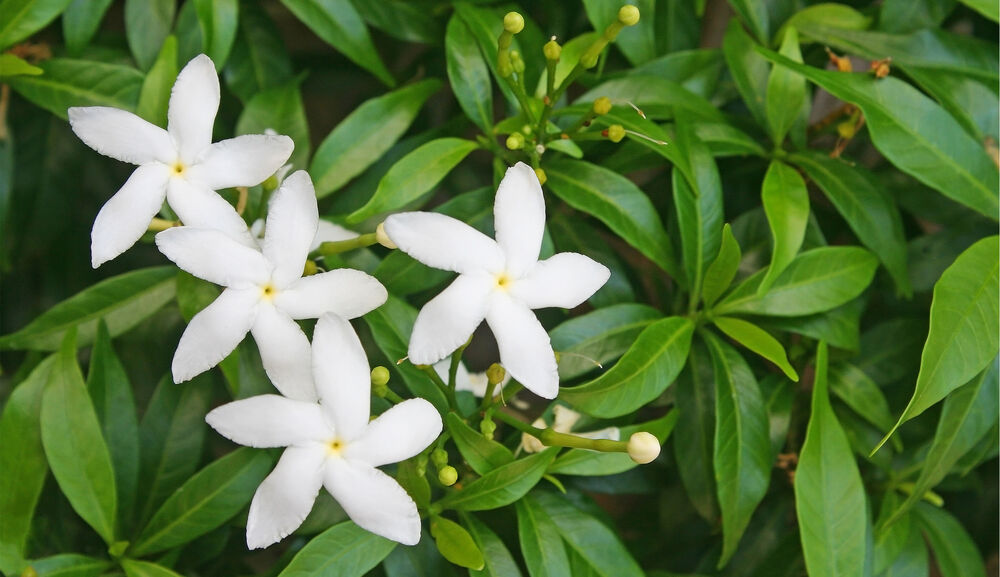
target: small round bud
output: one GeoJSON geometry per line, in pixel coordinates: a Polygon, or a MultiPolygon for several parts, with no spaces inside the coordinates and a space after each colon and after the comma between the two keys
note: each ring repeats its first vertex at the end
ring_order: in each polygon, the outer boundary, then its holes
{"type": "Polygon", "coordinates": [[[439,468],[447,465],[448,459],[448,453],[444,450],[439,448],[432,451],[430,458],[432,462],[439,468]]]}
{"type": "Polygon", "coordinates": [[[391,249],[397,249],[398,247],[389,237],[385,231],[384,222],[378,225],[376,229],[376,239],[378,243],[386,248],[391,249]]]}
{"type": "Polygon", "coordinates": [[[497,363],[493,363],[487,370],[486,372],[488,383],[496,385],[502,382],[506,376],[506,372],[503,366],[497,363]]]}
{"type": "Polygon", "coordinates": [[[607,132],[607,137],[613,142],[618,143],[624,138],[626,133],[624,128],[620,125],[616,124],[608,127],[607,132]]]}
{"type": "Polygon", "coordinates": [[[382,386],[387,384],[390,379],[390,374],[387,368],[383,366],[377,366],[371,370],[371,383],[375,386],[382,386]]]}
{"type": "Polygon", "coordinates": [[[632,435],[627,444],[627,450],[630,457],[633,461],[639,464],[646,464],[651,462],[656,459],[660,452],[661,448],[659,440],[653,435],[647,432],[637,432],[632,435]]]}
{"type": "Polygon", "coordinates": [[[546,149],[546,147],[542,144],[537,144],[535,148],[535,152],[540,156],[541,156],[545,153],[546,149]]]}
{"type": "Polygon", "coordinates": [[[618,19],[624,26],[632,26],[638,23],[640,16],[639,9],[633,5],[623,5],[618,12],[618,19]]]}
{"type": "Polygon", "coordinates": [[[484,437],[488,439],[492,439],[494,434],[497,427],[495,423],[491,420],[483,420],[480,424],[480,430],[484,437]]]}
{"type": "Polygon", "coordinates": [[[278,188],[279,184],[279,180],[276,175],[270,175],[261,185],[262,189],[266,192],[271,192],[278,188]]]}
{"type": "Polygon", "coordinates": [[[525,135],[531,135],[533,132],[533,128],[530,124],[527,124],[523,125],[520,132],[525,135]]]}
{"type": "Polygon", "coordinates": [[[854,137],[856,133],[856,126],[855,122],[851,120],[847,120],[837,124],[836,128],[839,136],[844,139],[850,139],[854,137]]]}
{"type": "Polygon", "coordinates": [[[507,13],[504,18],[503,24],[504,26],[504,30],[512,34],[516,34],[523,30],[524,26],[524,19],[519,13],[511,11],[507,13]]]}
{"type": "Polygon", "coordinates": [[[441,484],[445,486],[450,486],[455,484],[458,479],[458,472],[453,466],[445,466],[438,471],[438,479],[441,484]]]}
{"type": "Polygon", "coordinates": [[[307,259],[304,265],[303,274],[302,276],[310,276],[315,274],[318,272],[318,268],[316,264],[313,260],[307,259]]]}
{"type": "Polygon", "coordinates": [[[592,108],[593,113],[596,115],[604,115],[610,112],[612,105],[611,100],[607,97],[600,97],[594,101],[592,108]]]}
{"type": "Polygon", "coordinates": [[[510,134],[506,140],[506,147],[511,150],[519,150],[524,146],[525,140],[522,134],[518,132],[513,132],[515,133],[510,134]]]}
{"type": "Polygon", "coordinates": [[[537,167],[534,171],[539,181],[539,185],[544,185],[547,180],[547,177],[543,169],[537,167]]]}
{"type": "Polygon", "coordinates": [[[38,572],[31,566],[27,566],[20,575],[20,577],[38,577],[38,572]]]}
{"type": "Polygon", "coordinates": [[[550,61],[557,61],[560,59],[562,47],[556,41],[555,37],[552,37],[543,47],[543,52],[546,59],[550,61]]]}

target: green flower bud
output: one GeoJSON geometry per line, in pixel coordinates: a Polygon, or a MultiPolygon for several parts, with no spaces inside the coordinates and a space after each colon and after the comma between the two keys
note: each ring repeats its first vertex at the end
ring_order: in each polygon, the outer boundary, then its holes
{"type": "Polygon", "coordinates": [[[616,143],[621,141],[625,136],[625,129],[620,125],[616,124],[610,126],[607,130],[607,136],[611,141],[616,143]]]}
{"type": "Polygon", "coordinates": [[[439,470],[438,475],[438,479],[441,484],[445,486],[450,486],[455,484],[458,479],[458,474],[456,469],[451,466],[446,466],[439,470]]]}
{"type": "Polygon", "coordinates": [[[539,168],[534,169],[537,178],[538,178],[540,185],[544,185],[547,180],[547,177],[543,169],[539,168]]]}
{"type": "Polygon", "coordinates": [[[612,107],[612,101],[607,97],[600,97],[594,101],[592,108],[593,113],[596,115],[604,115],[609,113],[612,107]]]}
{"type": "Polygon", "coordinates": [[[318,268],[316,264],[313,260],[307,259],[304,265],[303,274],[302,276],[310,276],[315,274],[318,272],[318,268]]]}
{"type": "Polygon", "coordinates": [[[632,26],[638,23],[640,17],[640,13],[637,7],[633,5],[623,5],[618,12],[618,19],[624,26],[632,26]]]}
{"type": "Polygon", "coordinates": [[[506,14],[503,21],[504,30],[512,34],[516,34],[523,30],[524,26],[524,19],[519,13],[511,11],[506,14]]]}
{"type": "Polygon", "coordinates": [[[483,420],[480,424],[480,430],[484,437],[488,439],[493,439],[494,434],[497,427],[495,423],[491,420],[483,420]]]}
{"type": "Polygon", "coordinates": [[[508,149],[513,150],[517,150],[521,149],[524,145],[525,141],[524,137],[518,132],[513,132],[515,133],[510,134],[506,140],[506,145],[508,149]]]}
{"type": "Polygon", "coordinates": [[[510,54],[511,64],[514,71],[519,74],[523,73],[525,69],[525,64],[523,60],[520,55],[519,51],[513,49],[510,54]]]}
{"type": "Polygon", "coordinates": [[[426,470],[428,459],[425,454],[420,454],[422,455],[417,456],[415,463],[415,470],[418,476],[422,477],[426,474],[426,470]]]}
{"type": "Polygon", "coordinates": [[[439,448],[432,451],[431,456],[431,461],[439,468],[446,466],[448,462],[448,453],[444,450],[439,448]]]}
{"type": "Polygon", "coordinates": [[[27,566],[20,575],[20,577],[39,577],[37,572],[32,566],[27,566]]]}
{"type": "Polygon", "coordinates": [[[486,372],[488,383],[496,385],[502,382],[506,376],[506,372],[503,366],[497,363],[492,363],[486,372]]]}
{"type": "Polygon", "coordinates": [[[265,192],[271,192],[278,188],[279,184],[278,179],[275,175],[270,175],[261,185],[265,192]]]}
{"type": "Polygon", "coordinates": [[[557,61],[560,59],[562,47],[556,41],[554,35],[543,47],[543,52],[547,60],[552,61],[557,61]]]}
{"type": "Polygon", "coordinates": [[[371,382],[373,386],[384,386],[390,381],[390,374],[387,368],[382,366],[377,366],[371,370],[371,382]]]}

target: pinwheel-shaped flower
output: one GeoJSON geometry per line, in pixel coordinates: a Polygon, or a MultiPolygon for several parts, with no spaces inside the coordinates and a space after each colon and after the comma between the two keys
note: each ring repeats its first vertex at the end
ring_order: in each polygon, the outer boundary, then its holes
{"type": "Polygon", "coordinates": [[[277,395],[262,395],[229,403],[210,411],[205,420],[221,434],[239,444],[255,447],[287,447],[273,472],[261,483],[252,501],[247,522],[247,544],[251,549],[270,546],[295,530],[308,515],[321,486],[325,486],[353,521],[366,530],[407,545],[418,543],[422,526],[415,503],[396,481],[375,467],[404,460],[419,453],[437,438],[443,428],[440,416],[431,404],[422,398],[403,401],[370,422],[370,368],[360,341],[347,321],[329,313],[318,321],[314,335],[312,364],[319,403],[290,399],[277,395]]]}
{"type": "Polygon", "coordinates": [[[510,374],[528,389],[545,398],[554,398],[558,391],[557,365],[548,335],[531,310],[548,307],[573,308],[587,299],[607,281],[611,272],[604,266],[578,253],[560,253],[538,262],[545,222],[545,209],[541,186],[533,170],[522,162],[508,169],[497,191],[494,208],[496,241],[462,222],[439,213],[413,212],[392,215],[385,220],[385,232],[399,248],[417,260],[431,267],[458,272],[459,276],[440,294],[425,305],[415,321],[408,352],[410,361],[416,364],[433,364],[451,353],[468,340],[478,325],[485,319],[497,340],[501,362],[510,374]]]}
{"type": "Polygon", "coordinates": [[[218,229],[249,245],[252,241],[245,222],[215,190],[240,186],[254,186],[271,176],[288,158],[294,148],[290,137],[274,135],[245,135],[212,144],[213,125],[220,100],[220,86],[213,62],[206,55],[199,55],[189,62],[177,77],[169,101],[167,130],[160,128],[127,111],[108,107],[75,107],[68,110],[70,125],[79,138],[99,153],[138,166],[123,186],[101,209],[92,228],[92,264],[95,268],[125,251],[141,237],[165,200],[185,225],[218,229]]]}
{"type": "Polygon", "coordinates": [[[217,230],[186,226],[172,228],[158,234],[155,239],[159,249],[182,269],[198,277],[226,287],[217,299],[193,318],[181,338],[173,359],[172,370],[175,382],[185,381],[216,365],[234,349],[249,331],[257,342],[265,369],[272,383],[288,398],[316,401],[310,366],[311,355],[309,341],[294,319],[317,318],[328,311],[349,319],[365,314],[384,303],[387,297],[386,289],[374,278],[360,271],[349,269],[339,269],[303,278],[304,265],[318,227],[318,211],[313,185],[306,171],[298,171],[287,178],[272,196],[261,249],[248,247],[217,230]]]}

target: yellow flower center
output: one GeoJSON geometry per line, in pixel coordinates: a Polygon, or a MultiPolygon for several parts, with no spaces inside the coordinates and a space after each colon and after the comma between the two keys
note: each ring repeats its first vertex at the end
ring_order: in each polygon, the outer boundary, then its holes
{"type": "Polygon", "coordinates": [[[176,176],[180,176],[184,174],[186,168],[182,162],[178,160],[171,167],[171,171],[172,175],[176,176]]]}
{"type": "Polygon", "coordinates": [[[501,290],[507,291],[513,283],[513,279],[506,273],[502,273],[496,276],[496,287],[501,290]]]}
{"type": "Polygon", "coordinates": [[[333,439],[327,443],[327,450],[329,454],[334,455],[339,455],[345,447],[345,443],[344,443],[339,439],[333,439]]]}
{"type": "Polygon", "coordinates": [[[276,288],[271,284],[269,283],[261,287],[262,297],[269,300],[274,298],[278,292],[276,288]]]}

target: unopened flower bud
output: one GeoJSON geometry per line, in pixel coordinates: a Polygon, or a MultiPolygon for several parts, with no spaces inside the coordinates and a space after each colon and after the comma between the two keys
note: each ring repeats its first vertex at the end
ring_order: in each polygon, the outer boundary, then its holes
{"type": "Polygon", "coordinates": [[[525,142],[525,140],[522,134],[518,132],[513,132],[515,133],[510,134],[506,140],[506,145],[508,149],[513,150],[518,150],[522,148],[525,142]]]}
{"type": "Polygon", "coordinates": [[[318,268],[316,264],[313,260],[307,259],[304,265],[303,274],[302,276],[310,276],[315,274],[318,272],[318,268]]]}
{"type": "Polygon", "coordinates": [[[640,17],[640,13],[637,7],[633,5],[623,5],[618,12],[618,19],[624,26],[632,26],[638,23],[640,17]]]}
{"type": "Polygon", "coordinates": [[[279,184],[279,180],[276,175],[270,175],[261,185],[261,186],[265,192],[269,192],[273,191],[278,188],[279,184]]]}
{"type": "Polygon", "coordinates": [[[656,459],[660,452],[661,448],[659,440],[653,435],[647,432],[637,432],[632,435],[629,440],[627,446],[627,451],[631,459],[638,464],[646,464],[651,462],[656,459]]]}
{"type": "Polygon", "coordinates": [[[562,47],[557,42],[554,35],[543,47],[543,52],[546,59],[550,61],[557,61],[560,59],[562,47]]]}
{"type": "Polygon", "coordinates": [[[493,439],[494,434],[497,427],[495,423],[490,419],[486,419],[488,420],[483,420],[480,424],[480,430],[484,437],[488,439],[493,439]]]}
{"type": "Polygon", "coordinates": [[[31,566],[27,566],[20,575],[20,577],[38,577],[38,572],[31,566]]]}
{"type": "Polygon", "coordinates": [[[490,384],[496,385],[502,382],[506,376],[506,372],[503,366],[497,363],[493,363],[486,371],[488,382],[490,384]]]}
{"type": "Polygon", "coordinates": [[[611,100],[607,97],[600,97],[594,101],[592,108],[593,113],[596,115],[604,115],[610,112],[612,105],[611,100]]]}
{"type": "Polygon", "coordinates": [[[398,249],[397,245],[391,240],[385,231],[384,222],[378,225],[376,229],[376,239],[378,243],[386,248],[391,249],[398,249]]]}
{"type": "Polygon", "coordinates": [[[438,471],[438,479],[441,484],[445,486],[450,486],[455,484],[458,479],[458,472],[453,466],[445,466],[438,471]]]}
{"type": "Polygon", "coordinates": [[[518,13],[513,11],[506,14],[503,21],[504,30],[512,34],[516,34],[523,30],[524,26],[524,18],[518,13]]]}
{"type": "Polygon", "coordinates": [[[390,379],[390,374],[387,368],[382,366],[377,366],[371,370],[371,383],[375,386],[382,386],[387,384],[390,379]]]}
{"type": "Polygon", "coordinates": [[[426,470],[428,459],[425,453],[417,456],[415,463],[415,470],[418,476],[422,477],[426,474],[426,470]]]}
{"type": "Polygon", "coordinates": [[[827,52],[831,63],[833,63],[840,72],[852,72],[853,67],[849,58],[840,56],[836,54],[827,47],[827,52]]]}
{"type": "Polygon", "coordinates": [[[607,137],[613,142],[618,143],[624,138],[626,133],[624,128],[620,125],[616,124],[610,126],[607,130],[607,137]]]}
{"type": "Polygon", "coordinates": [[[431,456],[431,461],[439,468],[447,465],[448,459],[448,453],[444,450],[439,448],[432,451],[431,456]]]}
{"type": "Polygon", "coordinates": [[[511,63],[513,71],[519,74],[523,74],[525,68],[525,64],[523,60],[520,55],[519,51],[513,49],[510,54],[511,63]]]}
{"type": "Polygon", "coordinates": [[[547,177],[543,169],[539,168],[534,169],[537,178],[538,178],[540,185],[544,185],[547,180],[547,177]]]}
{"type": "Polygon", "coordinates": [[[537,144],[535,148],[535,152],[540,156],[541,156],[545,153],[546,149],[546,147],[542,144],[537,144]]]}
{"type": "Polygon", "coordinates": [[[856,133],[856,123],[852,120],[847,120],[837,124],[836,128],[839,136],[844,139],[850,139],[854,137],[856,133]]]}

